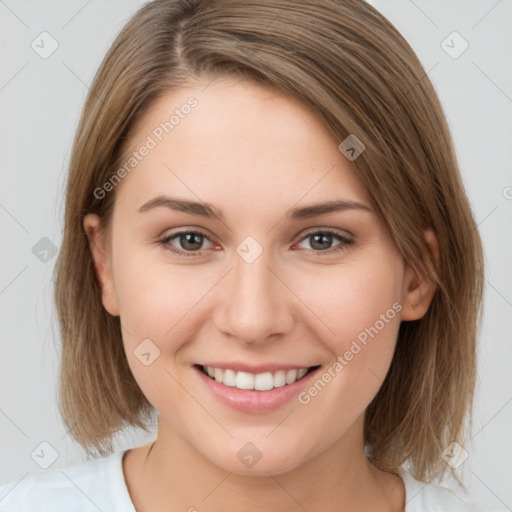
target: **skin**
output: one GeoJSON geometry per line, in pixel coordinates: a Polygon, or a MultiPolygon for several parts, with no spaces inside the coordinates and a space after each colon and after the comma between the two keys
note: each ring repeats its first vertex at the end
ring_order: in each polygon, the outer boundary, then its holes
{"type": "MultiPolygon", "coordinates": [[[[365,410],[379,389],[392,361],[400,321],[423,317],[435,292],[427,280],[404,263],[386,228],[373,209],[372,200],[353,172],[352,165],[338,150],[339,143],[309,109],[278,92],[243,80],[217,79],[174,91],[158,99],[138,122],[131,134],[130,151],[138,149],[153,130],[192,95],[199,103],[117,186],[110,236],[100,231],[97,216],[90,213],[84,220],[106,311],[121,318],[125,351],[136,382],[159,413],[157,442],[130,450],[122,461],[125,478],[134,506],[140,511],[180,510],[225,511],[228,504],[239,510],[279,511],[403,511],[405,504],[404,486],[400,476],[375,469],[364,457],[363,423],[365,410]],[[302,406],[295,398],[270,413],[248,414],[234,410],[212,397],[191,366],[199,361],[246,361],[252,364],[275,362],[309,366],[321,364],[328,369],[366,326],[371,326],[397,302],[403,307],[310,403],[302,406]],[[160,207],[143,213],[137,211],[142,204],[160,194],[209,203],[224,211],[224,222],[160,207]],[[290,208],[339,199],[362,202],[373,211],[353,210],[319,215],[309,219],[289,221],[284,216],[290,208]],[[207,236],[199,240],[200,256],[182,256],[170,253],[157,240],[186,229],[201,229],[207,236]],[[159,347],[160,356],[147,367],[132,353],[146,337],[159,347]],[[254,262],[248,264],[235,250],[247,236],[252,236],[264,251],[254,262]],[[335,252],[341,242],[334,237],[319,249],[310,235],[329,228],[354,242],[335,252]],[[257,446],[263,457],[250,469],[237,458],[237,453],[248,441],[257,446]]],[[[184,252],[195,252],[178,236],[167,244],[184,252]]],[[[434,250],[436,243],[431,232],[425,235],[434,250]]]]}

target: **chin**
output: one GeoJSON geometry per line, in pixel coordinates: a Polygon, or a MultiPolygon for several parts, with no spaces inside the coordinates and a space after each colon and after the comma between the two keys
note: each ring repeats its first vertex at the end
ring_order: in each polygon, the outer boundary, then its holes
{"type": "Polygon", "coordinates": [[[268,476],[268,474],[277,475],[289,472],[296,468],[303,460],[299,458],[297,452],[292,449],[288,452],[281,451],[277,452],[270,449],[264,450],[258,453],[255,449],[250,456],[250,450],[247,446],[245,456],[243,449],[235,450],[230,457],[211,458],[210,460],[216,465],[227,471],[240,475],[249,476],[268,476]],[[294,452],[294,457],[290,456],[294,452]]]}

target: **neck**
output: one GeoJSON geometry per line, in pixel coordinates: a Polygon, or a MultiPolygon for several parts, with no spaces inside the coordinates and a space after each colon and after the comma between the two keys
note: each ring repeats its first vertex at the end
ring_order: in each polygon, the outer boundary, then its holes
{"type": "Polygon", "coordinates": [[[132,478],[127,478],[128,487],[137,511],[171,511],[180,510],[191,511],[224,512],[228,505],[239,510],[253,510],[255,502],[259,512],[296,511],[312,510],[357,512],[365,510],[372,510],[400,512],[405,505],[403,482],[399,476],[377,470],[364,456],[362,417],[324,453],[306,455],[307,459],[300,465],[282,472],[267,472],[263,475],[238,474],[216,465],[196,450],[160,417],[158,424],[158,435],[156,441],[143,447],[131,470],[132,478]]]}

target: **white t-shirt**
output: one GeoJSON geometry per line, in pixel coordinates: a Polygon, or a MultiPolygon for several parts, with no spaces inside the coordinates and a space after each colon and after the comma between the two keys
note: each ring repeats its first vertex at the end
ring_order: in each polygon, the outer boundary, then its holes
{"type": "MultiPolygon", "coordinates": [[[[0,512],[136,512],[127,489],[121,461],[126,450],[117,452],[103,458],[93,459],[71,467],[27,475],[18,481],[13,481],[0,486],[0,512]]],[[[400,473],[405,485],[406,497],[406,505],[405,512],[484,512],[483,509],[462,500],[446,488],[423,484],[417,481],[403,468],[400,473]]]]}

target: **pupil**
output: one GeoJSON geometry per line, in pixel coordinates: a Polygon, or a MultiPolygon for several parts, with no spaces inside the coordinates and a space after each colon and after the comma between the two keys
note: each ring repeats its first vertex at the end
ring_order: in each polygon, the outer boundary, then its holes
{"type": "MultiPolygon", "coordinates": [[[[202,239],[202,235],[197,233],[188,233],[181,236],[182,240],[184,239],[185,243],[181,246],[186,249],[197,250],[201,245],[202,239]]],[[[325,233],[318,234],[312,235],[313,242],[312,247],[317,249],[322,250],[328,249],[330,244],[332,241],[332,235],[325,233]]]]}
{"type": "Polygon", "coordinates": [[[313,248],[320,249],[320,250],[324,249],[328,249],[329,247],[322,246],[322,240],[323,238],[323,243],[329,245],[332,240],[332,236],[333,235],[321,233],[323,234],[317,234],[313,235],[313,243],[311,244],[313,248]],[[315,247],[316,243],[317,244],[319,245],[315,247]]]}
{"type": "Polygon", "coordinates": [[[197,250],[201,246],[202,236],[202,235],[195,233],[188,233],[184,235],[182,235],[182,241],[184,238],[185,242],[182,246],[182,247],[186,249],[197,250]],[[194,244],[198,245],[199,247],[194,246],[194,244]]]}

